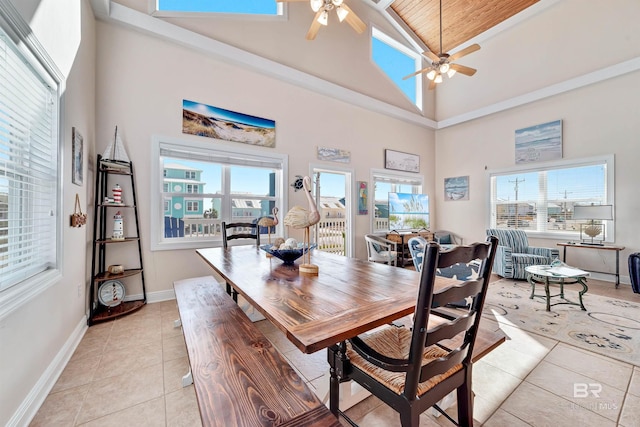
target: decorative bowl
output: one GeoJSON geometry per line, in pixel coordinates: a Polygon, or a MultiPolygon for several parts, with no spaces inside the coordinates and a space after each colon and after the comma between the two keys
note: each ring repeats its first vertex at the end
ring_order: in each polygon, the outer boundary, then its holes
{"type": "Polygon", "coordinates": [[[259,248],[266,252],[283,261],[284,265],[293,265],[295,261],[310,250],[316,247],[315,243],[305,248],[302,247],[294,249],[278,249],[274,246],[269,244],[259,246],[261,247],[259,248]]]}

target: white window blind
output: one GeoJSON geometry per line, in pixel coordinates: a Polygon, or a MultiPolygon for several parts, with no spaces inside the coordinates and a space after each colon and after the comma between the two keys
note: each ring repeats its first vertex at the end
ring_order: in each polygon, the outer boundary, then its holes
{"type": "Polygon", "coordinates": [[[57,92],[31,64],[23,52],[18,49],[10,38],[0,28],[0,290],[6,289],[42,272],[56,267],[57,227],[57,184],[58,180],[57,127],[58,110],[57,92]]]}

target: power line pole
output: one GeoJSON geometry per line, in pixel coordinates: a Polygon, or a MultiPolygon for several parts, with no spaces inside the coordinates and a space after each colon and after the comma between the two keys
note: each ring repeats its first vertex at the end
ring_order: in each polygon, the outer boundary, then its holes
{"type": "Polygon", "coordinates": [[[566,190],[564,190],[564,199],[563,205],[564,217],[563,230],[566,230],[567,224],[567,205],[566,198],[567,200],[567,195],[573,193],[566,190]]]}
{"type": "Polygon", "coordinates": [[[508,181],[511,183],[515,183],[514,187],[515,193],[515,228],[518,228],[518,219],[519,215],[518,202],[518,197],[519,183],[523,182],[526,180],[524,178],[521,180],[517,177],[515,181],[508,181]]]}

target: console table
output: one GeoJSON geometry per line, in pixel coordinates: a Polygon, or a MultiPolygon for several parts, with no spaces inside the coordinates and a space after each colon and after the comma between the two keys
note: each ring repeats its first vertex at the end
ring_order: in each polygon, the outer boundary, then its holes
{"type": "Polygon", "coordinates": [[[566,262],[566,253],[567,247],[579,248],[586,249],[592,249],[610,251],[615,251],[616,261],[616,268],[615,273],[604,272],[600,271],[588,270],[589,271],[597,273],[608,274],[615,275],[616,279],[615,287],[617,288],[619,285],[619,280],[620,276],[619,269],[619,258],[620,252],[626,248],[624,246],[606,245],[593,245],[577,243],[568,243],[559,243],[556,245],[563,247],[563,261],[566,262]]]}
{"type": "Polygon", "coordinates": [[[398,247],[398,252],[396,265],[400,267],[412,264],[413,261],[407,243],[410,238],[419,236],[424,238],[428,241],[433,241],[434,237],[433,233],[429,230],[411,231],[404,231],[400,232],[395,230],[386,234],[386,239],[397,243],[398,247]]]}

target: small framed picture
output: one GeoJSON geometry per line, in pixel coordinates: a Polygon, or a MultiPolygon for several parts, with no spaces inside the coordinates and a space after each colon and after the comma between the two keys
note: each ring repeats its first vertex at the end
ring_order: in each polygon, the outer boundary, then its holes
{"type": "Polygon", "coordinates": [[[79,185],[83,185],[83,138],[81,134],[77,131],[75,127],[72,127],[72,183],[79,185]]]}
{"type": "Polygon", "coordinates": [[[445,201],[469,200],[469,176],[460,176],[458,177],[444,178],[444,187],[445,201]]]}
{"type": "Polygon", "coordinates": [[[420,159],[418,155],[401,152],[388,149],[385,149],[385,168],[390,169],[410,172],[414,172],[418,173],[420,169],[419,163],[420,159]]]}

